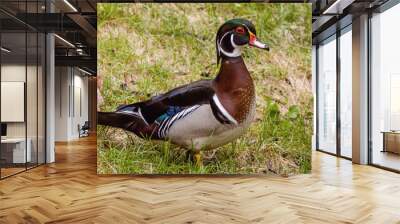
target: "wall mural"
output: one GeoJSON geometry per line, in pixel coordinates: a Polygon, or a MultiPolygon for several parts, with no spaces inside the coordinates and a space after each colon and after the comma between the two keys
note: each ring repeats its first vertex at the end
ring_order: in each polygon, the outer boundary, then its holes
{"type": "Polygon", "coordinates": [[[201,4],[104,3],[98,5],[98,154],[98,174],[276,174],[285,176],[309,172],[311,168],[311,148],[313,100],[311,90],[311,4],[271,4],[257,3],[201,4]]]}

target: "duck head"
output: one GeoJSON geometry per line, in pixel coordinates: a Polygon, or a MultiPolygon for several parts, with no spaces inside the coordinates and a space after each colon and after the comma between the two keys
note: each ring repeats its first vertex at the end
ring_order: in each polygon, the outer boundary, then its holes
{"type": "Polygon", "coordinates": [[[249,20],[243,19],[232,19],[224,23],[219,29],[217,33],[216,40],[217,61],[218,65],[222,57],[232,58],[233,57],[240,57],[242,49],[246,44],[247,45],[267,50],[269,51],[269,47],[267,44],[260,42],[257,38],[256,34],[256,30],[253,24],[249,20]]]}

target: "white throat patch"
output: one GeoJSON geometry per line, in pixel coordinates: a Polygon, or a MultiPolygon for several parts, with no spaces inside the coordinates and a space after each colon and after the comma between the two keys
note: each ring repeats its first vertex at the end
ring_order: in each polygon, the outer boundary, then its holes
{"type": "Polygon", "coordinates": [[[223,49],[221,45],[222,40],[226,37],[226,35],[231,33],[232,32],[228,32],[224,34],[218,44],[218,48],[220,52],[224,54],[225,56],[232,57],[236,57],[241,56],[243,46],[239,46],[234,43],[233,39],[233,35],[231,35],[230,41],[233,47],[234,48],[232,52],[228,52],[223,49]]]}

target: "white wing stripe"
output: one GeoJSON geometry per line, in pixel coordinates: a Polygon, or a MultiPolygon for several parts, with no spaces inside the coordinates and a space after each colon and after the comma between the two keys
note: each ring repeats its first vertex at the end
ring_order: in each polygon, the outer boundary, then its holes
{"type": "Polygon", "coordinates": [[[141,112],[141,108],[139,106],[138,111],[138,112],[140,116],[147,126],[149,125],[145,118],[144,117],[141,112]]]}
{"type": "Polygon", "coordinates": [[[160,138],[164,138],[172,125],[178,120],[186,116],[195,110],[200,107],[200,105],[196,105],[196,106],[191,107],[183,110],[178,113],[175,115],[163,121],[158,130],[158,135],[160,138]]]}
{"type": "Polygon", "coordinates": [[[175,121],[180,119],[184,117],[188,114],[192,112],[194,109],[198,108],[198,106],[194,106],[190,108],[188,108],[182,111],[175,116],[174,117],[167,125],[164,131],[164,135],[165,137],[167,133],[166,133],[175,121]]]}
{"type": "Polygon", "coordinates": [[[184,110],[181,111],[175,115],[173,117],[169,118],[169,120],[167,124],[168,125],[165,125],[163,130],[162,131],[163,136],[167,136],[166,135],[167,130],[169,130],[169,128],[175,120],[179,119],[181,115],[186,111],[184,110]]]}
{"type": "Polygon", "coordinates": [[[163,121],[160,126],[158,130],[158,134],[161,138],[162,134],[161,136],[164,127],[165,125],[169,120],[170,119],[167,119],[163,121]]]}

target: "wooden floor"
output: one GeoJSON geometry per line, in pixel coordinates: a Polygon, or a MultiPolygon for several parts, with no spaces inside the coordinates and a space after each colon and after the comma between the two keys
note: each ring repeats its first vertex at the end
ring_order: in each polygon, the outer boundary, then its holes
{"type": "Polygon", "coordinates": [[[256,177],[193,177],[187,178],[171,177],[153,178],[121,176],[107,177],[96,176],[96,147],[94,138],[86,138],[85,140],[57,146],[57,163],[40,167],[4,180],[0,181],[0,223],[184,223],[374,223],[400,223],[400,175],[372,167],[353,165],[348,161],[320,153],[313,153],[313,173],[286,178],[274,176],[256,177]]]}
{"type": "Polygon", "coordinates": [[[400,155],[398,154],[393,153],[389,152],[382,152],[378,150],[375,150],[373,156],[373,160],[374,164],[375,164],[393,169],[398,170],[400,170],[400,155]]]}
{"type": "Polygon", "coordinates": [[[21,172],[25,171],[26,169],[25,167],[21,168],[17,167],[19,168],[10,167],[12,168],[1,168],[1,177],[5,177],[21,172]]]}

